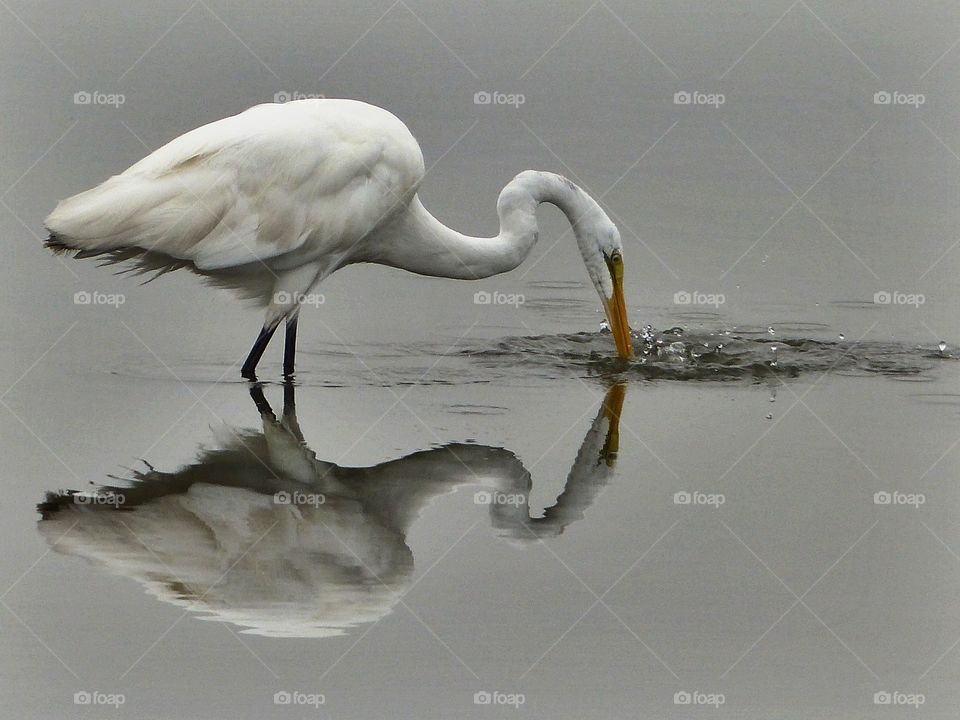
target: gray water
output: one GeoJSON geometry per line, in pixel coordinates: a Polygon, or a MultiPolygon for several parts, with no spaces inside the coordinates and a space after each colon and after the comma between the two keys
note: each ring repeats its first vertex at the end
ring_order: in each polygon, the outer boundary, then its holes
{"type": "Polygon", "coordinates": [[[0,91],[3,97],[0,228],[6,241],[2,406],[4,500],[0,528],[0,685],[9,717],[237,718],[676,717],[786,718],[953,717],[960,698],[960,546],[958,338],[958,19],[956,4],[780,2],[346,3],[26,3],[0,5],[0,91]],[[302,313],[297,388],[281,387],[278,347],[264,358],[262,397],[239,379],[238,367],[260,324],[258,313],[178,272],[146,285],[42,250],[42,220],[56,202],[117,172],[176,135],[279,93],[354,97],[387,107],[411,126],[430,168],[421,196],[439,218],[472,234],[495,232],[495,193],[521,168],[563,172],[598,196],[622,229],[637,363],[617,362],[595,295],[559,212],[542,209],[540,244],[519,270],[475,284],[423,278],[376,266],[348,267],[323,284],[324,303],[302,313]],[[479,91],[524,95],[520,106],[474,103],[479,91]],[[477,291],[523,296],[513,305],[476,304],[477,291]],[[115,303],[76,303],[83,291],[115,303]],[[303,501],[277,504],[277,491],[303,501]]]}

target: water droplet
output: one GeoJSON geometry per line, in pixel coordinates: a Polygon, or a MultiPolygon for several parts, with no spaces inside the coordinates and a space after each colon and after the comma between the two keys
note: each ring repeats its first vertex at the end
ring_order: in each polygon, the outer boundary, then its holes
{"type": "Polygon", "coordinates": [[[773,327],[774,326],[768,326],[767,330],[769,334],[773,335],[777,333],[773,327]]]}
{"type": "Polygon", "coordinates": [[[841,333],[841,334],[838,335],[838,340],[840,341],[844,341],[845,339],[845,335],[841,333]]]}
{"type": "Polygon", "coordinates": [[[604,319],[600,322],[599,333],[610,333],[610,326],[608,321],[604,319]]]}
{"type": "Polygon", "coordinates": [[[772,413],[768,413],[767,415],[766,413],[765,419],[771,420],[772,418],[773,420],[773,415],[772,413]]]}
{"type": "Polygon", "coordinates": [[[940,341],[938,345],[938,350],[942,353],[944,353],[947,349],[947,343],[943,341],[940,341]]]}
{"type": "Polygon", "coordinates": [[[777,356],[776,354],[777,350],[777,346],[771,346],[772,359],[769,363],[771,367],[777,367],[777,356]]]}

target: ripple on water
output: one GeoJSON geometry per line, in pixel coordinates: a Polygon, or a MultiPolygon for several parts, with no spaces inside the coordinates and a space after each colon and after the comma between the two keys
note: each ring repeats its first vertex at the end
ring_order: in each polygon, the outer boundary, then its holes
{"type": "Polygon", "coordinates": [[[447,412],[454,414],[469,415],[500,415],[507,412],[508,408],[500,406],[490,405],[468,404],[452,404],[447,406],[447,412]]]}
{"type": "MultiPolygon", "coordinates": [[[[564,378],[609,375],[625,378],[708,381],[800,376],[806,373],[832,373],[863,376],[880,375],[904,381],[928,381],[938,364],[956,359],[948,345],[925,347],[900,343],[813,339],[793,334],[796,329],[814,330],[825,327],[812,322],[776,325],[774,336],[761,326],[711,332],[687,331],[680,327],[634,332],[635,360],[628,363],[617,358],[609,331],[603,332],[514,337],[497,340],[464,340],[448,343],[369,344],[346,347],[332,344],[298,354],[297,385],[331,387],[497,384],[514,386],[564,378]]],[[[235,365],[195,362],[153,367],[141,359],[111,370],[116,374],[143,379],[201,383],[243,382],[235,365]]],[[[450,407],[449,412],[495,414],[501,408],[463,405],[450,407]]],[[[280,381],[279,368],[266,363],[261,368],[262,380],[280,381]]]]}
{"type": "Polygon", "coordinates": [[[587,287],[586,283],[580,281],[564,280],[537,280],[526,283],[528,287],[543,289],[565,290],[574,289],[581,289],[587,287]]]}
{"type": "Polygon", "coordinates": [[[635,338],[636,360],[624,362],[611,353],[612,341],[607,333],[586,333],[532,337],[508,338],[480,348],[461,350],[483,365],[520,359],[529,364],[582,369],[590,373],[616,372],[621,375],[655,379],[694,380],[715,380],[771,376],[798,376],[803,373],[822,372],[921,379],[941,362],[954,358],[940,349],[886,342],[858,342],[818,340],[801,337],[783,337],[797,329],[820,329],[827,327],[814,323],[792,323],[776,328],[774,339],[766,328],[750,328],[710,333],[686,332],[681,328],[650,332],[646,339],[635,338]]]}

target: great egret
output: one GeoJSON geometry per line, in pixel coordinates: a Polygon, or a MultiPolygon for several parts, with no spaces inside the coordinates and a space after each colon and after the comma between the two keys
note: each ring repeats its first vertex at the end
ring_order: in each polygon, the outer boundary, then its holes
{"type": "Polygon", "coordinates": [[[47,245],[56,251],[76,251],[75,258],[102,257],[109,263],[132,261],[131,271],[163,273],[183,266],[266,307],[265,322],[243,366],[242,375],[253,379],[257,364],[281,320],[286,320],[284,375],[293,373],[298,312],[304,297],[328,275],[350,263],[372,262],[397,267],[423,275],[475,280],[513,270],[527,257],[539,236],[535,210],[544,201],[558,206],[570,222],[589,276],[599,294],[620,358],[634,357],[623,290],[623,249],[618,229],[594,199],[568,179],[549,172],[523,171],[504,187],[498,198],[499,234],[491,239],[466,236],[444,225],[425,209],[416,193],[424,176],[423,152],[406,126],[388,111],[362,102],[343,99],[307,99],[281,104],[263,104],[185,133],[100,185],[60,202],[44,223],[50,234],[47,245]]]}
{"type": "Polygon", "coordinates": [[[531,474],[512,451],[464,442],[432,448],[368,467],[344,467],[320,460],[304,441],[295,416],[293,386],[286,384],[283,416],[276,417],[257,384],[251,390],[262,420],[262,431],[218,428],[216,442],[193,461],[170,473],[150,468],[134,474],[129,487],[103,487],[94,493],[54,492],[38,507],[43,516],[38,528],[57,552],[82,557],[117,575],[133,578],[159,599],[245,628],[244,632],[270,636],[315,637],[343,634],[359,623],[373,622],[388,614],[411,584],[415,560],[406,535],[421,513],[434,499],[463,486],[483,486],[473,501],[489,502],[491,522],[501,535],[524,542],[555,536],[580,519],[614,475],[625,385],[611,386],[581,446],[560,496],[540,517],[531,518],[527,502],[532,484],[531,474]]]}

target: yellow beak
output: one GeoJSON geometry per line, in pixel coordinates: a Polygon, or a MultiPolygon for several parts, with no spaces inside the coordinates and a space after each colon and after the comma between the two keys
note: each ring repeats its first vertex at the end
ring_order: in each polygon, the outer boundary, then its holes
{"type": "Polygon", "coordinates": [[[604,307],[616,345],[619,357],[624,360],[634,359],[634,352],[624,296],[623,287],[623,270],[622,261],[611,269],[611,275],[613,287],[612,297],[604,299],[604,307]]]}
{"type": "Polygon", "coordinates": [[[620,418],[623,406],[626,389],[626,384],[616,384],[609,389],[603,401],[603,412],[609,423],[608,432],[601,453],[601,457],[608,466],[613,466],[619,449],[619,432],[620,418]]]}

